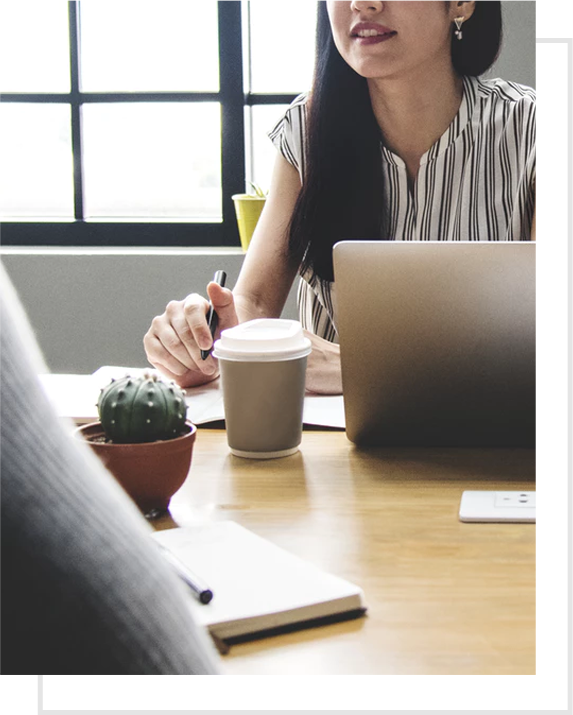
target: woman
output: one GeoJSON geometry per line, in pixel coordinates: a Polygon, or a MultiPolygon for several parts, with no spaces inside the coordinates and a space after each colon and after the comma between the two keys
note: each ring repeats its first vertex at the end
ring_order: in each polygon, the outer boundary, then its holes
{"type": "MultiPolygon", "coordinates": [[[[528,240],[534,236],[535,164],[535,92],[529,88],[499,80],[477,80],[495,61],[501,40],[501,7],[499,2],[323,2],[319,3],[316,68],[312,92],[296,99],[270,136],[278,150],[269,196],[233,292],[210,283],[206,290],[219,318],[219,330],[256,317],[279,317],[297,272],[302,274],[299,290],[299,316],[314,346],[307,369],[307,389],[325,394],[342,392],[333,295],[332,246],[340,239],[439,240],[528,240]]],[[[199,351],[212,345],[205,318],[208,301],[194,293],[182,301],[171,301],[162,315],[155,318],[143,341],[150,363],[185,387],[213,380],[219,372],[215,359],[200,360],[199,351]]]]}

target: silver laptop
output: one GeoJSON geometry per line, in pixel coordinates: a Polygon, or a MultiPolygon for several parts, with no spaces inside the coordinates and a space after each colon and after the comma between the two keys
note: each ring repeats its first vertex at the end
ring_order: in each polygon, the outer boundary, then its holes
{"type": "Polygon", "coordinates": [[[535,446],[535,244],[526,242],[432,242],[344,241],[334,245],[335,298],[340,345],[347,437],[356,444],[387,446],[535,446]]]}

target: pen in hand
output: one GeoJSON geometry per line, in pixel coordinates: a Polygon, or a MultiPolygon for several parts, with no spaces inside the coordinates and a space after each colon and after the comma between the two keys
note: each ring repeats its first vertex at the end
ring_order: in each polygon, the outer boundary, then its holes
{"type": "MultiPolygon", "coordinates": [[[[211,303],[207,315],[207,321],[210,332],[213,339],[218,325],[218,317],[211,303]]],[[[227,277],[225,271],[217,270],[212,281],[224,288],[226,280],[227,277]]],[[[207,350],[201,350],[201,359],[205,361],[211,352],[212,348],[207,350]]]]}
{"type": "Polygon", "coordinates": [[[214,594],[208,586],[168,549],[159,544],[160,550],[164,557],[174,569],[178,576],[188,585],[196,599],[203,604],[208,604],[212,599],[214,594]]]}

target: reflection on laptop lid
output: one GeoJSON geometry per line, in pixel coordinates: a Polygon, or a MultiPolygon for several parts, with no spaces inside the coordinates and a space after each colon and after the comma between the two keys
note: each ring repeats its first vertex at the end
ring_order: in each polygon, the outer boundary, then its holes
{"type": "Polygon", "coordinates": [[[344,241],[334,246],[335,301],[340,344],[347,437],[357,444],[399,446],[535,446],[535,243],[344,241]]]}

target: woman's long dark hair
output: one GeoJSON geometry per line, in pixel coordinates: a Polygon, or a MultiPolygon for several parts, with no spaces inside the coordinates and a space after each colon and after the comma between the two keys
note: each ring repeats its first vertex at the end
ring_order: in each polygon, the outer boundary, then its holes
{"type": "MultiPolygon", "coordinates": [[[[379,128],[373,113],[366,79],[357,74],[342,58],[334,43],[325,2],[318,2],[315,70],[311,98],[308,105],[305,180],[293,212],[289,230],[289,254],[300,263],[302,272],[310,267],[322,280],[333,280],[332,247],[339,240],[384,237],[385,219],[382,204],[383,186],[379,128]]],[[[452,35],[451,49],[453,65],[459,75],[478,76],[491,67],[499,52],[502,31],[501,2],[477,1],[473,15],[463,25],[463,40],[459,41],[452,35]]]]}

